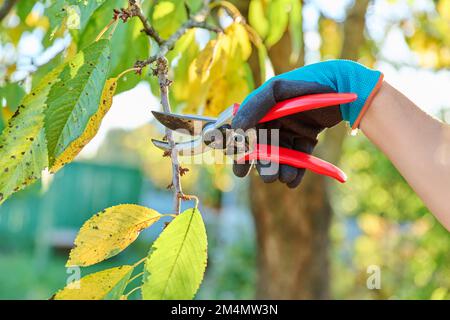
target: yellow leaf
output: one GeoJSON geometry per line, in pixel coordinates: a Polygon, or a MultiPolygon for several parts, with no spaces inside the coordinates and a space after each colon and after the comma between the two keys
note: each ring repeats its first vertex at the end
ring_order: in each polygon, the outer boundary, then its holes
{"type": "Polygon", "coordinates": [[[247,60],[250,56],[252,49],[247,30],[242,24],[238,23],[234,23],[226,28],[225,32],[231,40],[230,56],[234,56],[236,54],[240,55],[242,60],[247,60]]]}
{"type": "Polygon", "coordinates": [[[84,131],[78,139],[74,140],[62,154],[56,158],[53,165],[50,169],[50,172],[54,173],[60,169],[66,164],[72,161],[77,156],[84,146],[92,140],[97,133],[104,117],[109,110],[112,104],[112,100],[116,90],[118,78],[109,78],[105,84],[100,101],[100,105],[97,111],[90,119],[84,131]]]}
{"type": "Polygon", "coordinates": [[[199,56],[199,47],[195,37],[195,29],[191,29],[184,35],[180,39],[176,44],[174,50],[169,53],[167,57],[172,63],[176,58],[177,62],[173,69],[173,78],[174,80],[172,88],[173,97],[179,101],[186,101],[191,95],[189,88],[186,84],[189,82],[189,69],[192,62],[199,56]]]}
{"type": "Polygon", "coordinates": [[[246,61],[249,57],[251,53],[251,45],[247,31],[243,25],[239,23],[233,23],[226,29],[224,33],[218,35],[216,39],[211,39],[205,47],[191,64],[189,68],[189,80],[186,86],[189,93],[184,110],[187,113],[200,113],[213,116],[218,114],[234,102],[240,102],[249,92],[249,87],[246,67],[246,61]]]}
{"type": "Polygon", "coordinates": [[[117,300],[121,298],[126,287],[128,281],[135,267],[127,265],[109,269],[85,276],[79,280],[69,284],[63,289],[57,292],[52,299],[57,300],[117,300]]]}
{"type": "Polygon", "coordinates": [[[340,25],[333,20],[325,18],[321,18],[319,22],[319,28],[322,40],[322,43],[320,48],[320,52],[323,59],[335,59],[339,57],[341,53],[343,43],[343,39],[342,32],[340,25]]]}
{"type": "Polygon", "coordinates": [[[209,41],[205,47],[198,55],[194,60],[191,65],[190,71],[192,75],[192,78],[200,78],[201,82],[204,82],[208,78],[211,67],[213,63],[218,41],[214,39],[214,40],[209,41]]]}
{"type": "Polygon", "coordinates": [[[437,6],[437,10],[439,14],[440,14],[442,18],[448,21],[450,20],[450,0],[440,0],[437,6]]]}
{"type": "Polygon", "coordinates": [[[152,209],[137,205],[129,204],[123,204],[108,208],[90,218],[81,228],[76,238],[73,249],[71,251],[67,266],[89,266],[114,256],[121,252],[135,240],[143,229],[147,228],[160,219],[161,214],[152,209]]]}
{"type": "Polygon", "coordinates": [[[33,27],[34,28],[39,27],[46,31],[48,30],[49,26],[49,21],[47,16],[44,16],[40,15],[36,12],[30,12],[30,13],[26,18],[25,22],[29,27],[33,27]]]}

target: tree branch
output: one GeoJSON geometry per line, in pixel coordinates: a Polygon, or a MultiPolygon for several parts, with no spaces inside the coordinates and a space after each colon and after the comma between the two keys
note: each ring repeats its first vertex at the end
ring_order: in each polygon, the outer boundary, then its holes
{"type": "MultiPolygon", "coordinates": [[[[164,57],[167,53],[173,49],[176,43],[189,29],[196,28],[200,28],[208,30],[214,32],[219,33],[224,31],[221,28],[207,23],[206,20],[210,11],[209,10],[209,0],[205,0],[205,5],[197,14],[193,16],[187,21],[181,25],[179,29],[166,40],[163,40],[159,45],[159,52],[155,56],[151,56],[146,60],[136,61],[135,67],[143,68],[146,66],[151,64],[157,60],[161,57],[164,57]]],[[[151,37],[158,42],[152,35],[148,34],[151,37]]]]}
{"type": "Polygon", "coordinates": [[[0,9],[0,22],[5,18],[14,6],[17,1],[18,0],[5,0],[2,7],[0,9]]]}
{"type": "MultiPolygon", "coordinates": [[[[165,132],[167,140],[171,148],[170,154],[172,162],[172,183],[171,185],[175,192],[173,200],[174,211],[176,214],[180,213],[181,200],[183,193],[181,183],[180,168],[177,151],[174,149],[175,143],[173,139],[172,131],[166,127],[166,132],[165,132]]],[[[167,76],[168,70],[168,60],[164,57],[159,57],[156,61],[156,67],[154,71],[155,75],[158,77],[159,87],[160,85],[161,104],[164,112],[170,113],[171,111],[168,89],[170,85],[170,81],[167,76]]]]}
{"type": "Polygon", "coordinates": [[[164,40],[163,40],[155,29],[149,24],[148,20],[144,15],[140,7],[137,3],[136,0],[129,0],[129,9],[128,7],[129,12],[132,17],[138,17],[142,23],[144,29],[143,30],[146,34],[155,40],[158,44],[159,45],[163,44],[164,40]]]}
{"type": "MultiPolygon", "coordinates": [[[[215,32],[219,33],[223,30],[217,27],[207,24],[203,19],[207,19],[203,16],[201,21],[189,20],[182,25],[170,38],[161,45],[159,55],[164,56],[171,50],[172,50],[176,43],[189,29],[196,28],[201,28],[215,32]]],[[[193,18],[198,17],[197,15],[193,18]]]]}
{"type": "MultiPolygon", "coordinates": [[[[136,0],[129,0],[129,8],[127,9],[130,16],[138,16],[144,27],[146,34],[157,42],[159,46],[159,52],[154,56],[150,57],[146,60],[136,62],[135,67],[141,71],[146,66],[155,63],[154,74],[158,79],[160,89],[161,101],[161,105],[164,112],[170,113],[171,109],[169,99],[169,87],[171,82],[168,78],[168,62],[165,56],[169,51],[173,49],[176,43],[189,29],[196,28],[202,28],[216,32],[221,32],[221,28],[207,24],[206,21],[210,11],[209,5],[211,0],[203,0],[203,6],[199,12],[190,18],[172,35],[166,40],[162,39],[154,28],[151,27],[138,4],[136,0]]],[[[181,175],[183,170],[180,166],[176,149],[174,148],[175,144],[171,130],[166,127],[166,137],[171,149],[170,154],[172,162],[172,181],[171,186],[174,191],[173,205],[175,214],[180,214],[181,199],[192,199],[183,194],[181,183],[181,175]]]]}

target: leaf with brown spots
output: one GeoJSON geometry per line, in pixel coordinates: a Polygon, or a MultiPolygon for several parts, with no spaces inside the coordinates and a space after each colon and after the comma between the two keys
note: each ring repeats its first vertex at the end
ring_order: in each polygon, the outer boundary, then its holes
{"type": "Polygon", "coordinates": [[[71,144],[82,136],[91,119],[102,105],[101,100],[103,88],[106,80],[110,65],[108,57],[110,54],[110,44],[108,40],[103,39],[89,45],[74,56],[66,65],[59,77],[60,81],[51,87],[47,100],[48,107],[45,111],[45,132],[47,143],[49,166],[53,167],[56,159],[60,157],[71,144]]]}
{"type": "Polygon", "coordinates": [[[81,136],[74,140],[54,161],[54,163],[50,169],[52,173],[56,172],[66,164],[71,162],[76,157],[86,144],[87,144],[94,138],[98,131],[104,117],[111,107],[113,98],[117,87],[117,82],[118,78],[111,78],[106,81],[104,86],[100,101],[100,104],[97,111],[89,120],[81,136]]]}
{"type": "Polygon", "coordinates": [[[61,65],[45,76],[39,84],[25,97],[13,116],[9,121],[7,126],[2,132],[0,139],[0,195],[0,203],[7,199],[11,194],[25,187],[41,177],[42,170],[46,168],[48,164],[47,147],[45,136],[44,123],[45,111],[47,107],[47,98],[52,85],[59,81],[58,77],[65,65],[61,65]]]}
{"type": "Polygon", "coordinates": [[[63,289],[57,292],[51,299],[58,300],[118,300],[122,297],[128,281],[135,267],[128,265],[122,266],[105,270],[85,276],[79,280],[69,284],[63,289]]]}
{"type": "Polygon", "coordinates": [[[152,209],[137,205],[131,204],[123,204],[108,208],[90,218],[82,227],[77,235],[73,249],[71,251],[67,266],[89,266],[109,258],[118,254],[135,241],[139,234],[142,230],[149,227],[161,218],[161,214],[152,209]]]}

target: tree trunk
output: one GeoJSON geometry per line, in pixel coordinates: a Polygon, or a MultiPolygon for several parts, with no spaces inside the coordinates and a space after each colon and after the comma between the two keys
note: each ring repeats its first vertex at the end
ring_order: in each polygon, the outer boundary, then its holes
{"type": "MultiPolygon", "coordinates": [[[[307,172],[300,187],[294,190],[289,189],[281,183],[267,184],[263,183],[255,172],[251,178],[251,207],[255,220],[258,244],[258,269],[257,298],[266,299],[325,299],[329,297],[328,250],[328,232],[330,220],[330,209],[325,196],[324,183],[318,183],[321,177],[307,172]]],[[[304,64],[303,57],[294,65],[289,63],[290,49],[290,36],[287,32],[281,40],[268,52],[276,74],[287,72],[304,64]]]]}
{"type": "MultiPolygon", "coordinates": [[[[329,261],[328,257],[329,235],[329,229],[332,213],[326,190],[327,179],[321,176],[307,172],[299,188],[292,190],[279,183],[264,184],[254,172],[251,176],[251,190],[250,195],[251,209],[255,219],[258,245],[258,265],[257,298],[266,299],[330,299],[329,286],[329,261]]],[[[356,58],[359,47],[363,40],[365,9],[369,0],[357,1],[349,16],[352,25],[344,28],[350,33],[353,40],[347,41],[344,50],[354,53],[356,58]]],[[[291,64],[289,60],[291,49],[290,35],[287,31],[280,41],[268,52],[276,74],[291,70],[296,67],[303,65],[303,53],[297,62],[291,64]]],[[[328,139],[328,144],[335,143],[330,154],[337,162],[342,143],[343,133],[342,129],[328,139]]],[[[235,2],[243,14],[247,15],[249,1],[241,0],[235,2]]],[[[258,69],[253,56],[250,64],[256,79],[258,79],[258,69]]],[[[349,53],[346,58],[352,58],[349,53]]]]}

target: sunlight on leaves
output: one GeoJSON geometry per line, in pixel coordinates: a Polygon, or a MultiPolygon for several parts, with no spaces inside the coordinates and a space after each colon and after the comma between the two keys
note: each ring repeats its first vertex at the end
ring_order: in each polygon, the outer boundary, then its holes
{"type": "Polygon", "coordinates": [[[181,24],[187,20],[187,14],[185,6],[184,1],[180,0],[164,0],[158,2],[155,6],[153,11],[152,22],[155,28],[160,34],[162,37],[166,38],[170,36],[177,31],[181,24]]]}
{"type": "Polygon", "coordinates": [[[67,264],[67,266],[89,266],[114,256],[122,251],[136,240],[142,230],[149,227],[160,219],[161,214],[152,209],[137,205],[129,204],[123,204],[108,208],[97,214],[84,223],[77,236],[67,264]]]}
{"type": "Polygon", "coordinates": [[[117,78],[111,78],[106,81],[100,100],[100,105],[97,111],[89,120],[82,134],[67,147],[55,160],[53,165],[50,169],[50,173],[54,173],[66,164],[74,160],[74,159],[86,144],[94,138],[98,131],[104,117],[109,110],[112,104],[112,100],[117,87],[117,78]]]}
{"type": "Polygon", "coordinates": [[[45,128],[48,145],[49,165],[53,166],[57,158],[68,148],[71,143],[82,135],[91,118],[98,110],[101,105],[100,101],[107,74],[109,70],[110,60],[110,48],[108,40],[99,40],[84,49],[68,62],[59,77],[60,81],[52,86],[47,99],[48,107],[45,112],[45,128]]]}
{"type": "Polygon", "coordinates": [[[44,114],[47,107],[47,98],[52,85],[59,81],[58,76],[65,65],[61,65],[42,79],[39,85],[34,88],[23,100],[21,105],[17,109],[0,136],[0,204],[13,193],[22,189],[41,177],[41,172],[48,165],[47,146],[44,129],[44,114]]]}
{"type": "Polygon", "coordinates": [[[143,298],[152,300],[159,299],[192,299],[197,291],[203,278],[207,261],[207,240],[205,227],[200,213],[197,209],[189,208],[178,216],[170,223],[153,244],[145,264],[142,291],[143,298]]]}
{"type": "Polygon", "coordinates": [[[55,300],[119,300],[122,296],[128,281],[134,269],[133,266],[126,265],[105,270],[85,276],[79,280],[69,284],[63,289],[58,292],[51,298],[55,300]]]}

